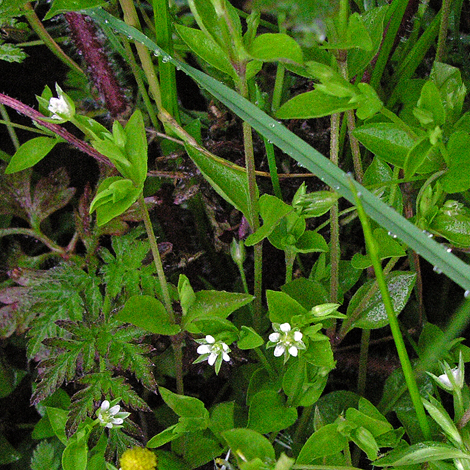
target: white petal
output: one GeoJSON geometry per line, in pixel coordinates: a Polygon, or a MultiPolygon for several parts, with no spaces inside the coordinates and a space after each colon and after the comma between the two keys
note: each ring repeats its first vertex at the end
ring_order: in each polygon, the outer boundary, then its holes
{"type": "Polygon", "coordinates": [[[105,427],[110,428],[110,429],[113,428],[113,424],[111,423],[107,423],[105,427]]]}
{"type": "Polygon", "coordinates": [[[113,416],[117,414],[120,410],[120,406],[118,405],[116,405],[114,406],[109,409],[109,414],[113,416]]]}
{"type": "Polygon", "coordinates": [[[215,338],[213,336],[209,335],[208,334],[205,338],[206,342],[210,344],[216,343],[215,342],[215,338]]]}
{"type": "Polygon", "coordinates": [[[224,352],[230,352],[230,349],[227,344],[222,342],[221,345],[224,352]]]}
{"type": "Polygon", "coordinates": [[[438,377],[438,378],[441,384],[447,387],[452,388],[452,385],[448,377],[447,378],[447,374],[443,374],[438,377]]]}
{"type": "Polygon", "coordinates": [[[213,366],[218,356],[217,354],[213,353],[211,353],[208,359],[208,361],[209,365],[213,366]]]}
{"type": "Polygon", "coordinates": [[[223,360],[227,362],[230,361],[230,356],[228,354],[224,352],[223,355],[223,360]]]}
{"type": "Polygon", "coordinates": [[[292,356],[296,357],[298,355],[298,351],[297,347],[293,346],[292,345],[289,349],[289,354],[292,356]]]}
{"type": "Polygon", "coordinates": [[[211,352],[211,347],[207,345],[200,345],[197,349],[197,353],[202,355],[203,354],[207,354],[211,352]]]}
{"type": "Polygon", "coordinates": [[[279,341],[280,337],[280,333],[274,332],[276,333],[272,333],[269,335],[269,339],[271,342],[275,342],[279,341]]]}
{"type": "Polygon", "coordinates": [[[276,357],[280,357],[285,351],[285,346],[281,344],[278,344],[275,348],[274,352],[274,356],[276,357]]]}
{"type": "Polygon", "coordinates": [[[295,331],[294,334],[294,340],[297,341],[301,341],[303,336],[303,334],[299,331],[295,331]]]}
{"type": "Polygon", "coordinates": [[[109,401],[108,400],[104,400],[101,404],[100,408],[103,412],[108,410],[110,405],[109,401]]]}
{"type": "Polygon", "coordinates": [[[280,328],[281,331],[285,332],[289,332],[291,329],[291,327],[289,323],[285,323],[281,324],[279,328],[280,328]]]}
{"type": "Polygon", "coordinates": [[[112,420],[112,424],[115,425],[119,425],[123,423],[123,419],[119,418],[115,418],[112,420]]]}

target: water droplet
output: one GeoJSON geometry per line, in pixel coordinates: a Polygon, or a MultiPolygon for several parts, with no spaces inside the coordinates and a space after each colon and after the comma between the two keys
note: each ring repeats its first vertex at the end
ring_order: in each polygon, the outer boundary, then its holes
{"type": "Polygon", "coordinates": [[[464,297],[467,298],[470,296],[470,291],[468,290],[467,289],[464,293],[464,297]]]}
{"type": "Polygon", "coordinates": [[[447,246],[446,251],[447,253],[451,253],[452,252],[452,248],[448,247],[447,246]]]}
{"type": "Polygon", "coordinates": [[[433,269],[433,271],[437,273],[438,274],[442,274],[442,270],[437,266],[434,266],[433,269]]]}
{"type": "Polygon", "coordinates": [[[333,187],[335,188],[334,189],[337,191],[341,188],[339,187],[341,186],[337,185],[333,187]]]}
{"type": "Polygon", "coordinates": [[[274,123],[272,123],[268,125],[272,128],[275,128],[276,124],[274,123]]]}
{"type": "Polygon", "coordinates": [[[162,63],[168,63],[170,61],[170,57],[168,56],[164,56],[162,59],[162,63]]]}
{"type": "Polygon", "coordinates": [[[272,144],[274,143],[270,140],[266,141],[269,143],[267,144],[272,144]]]}
{"type": "Polygon", "coordinates": [[[160,52],[157,50],[155,50],[153,54],[155,57],[159,57],[160,56],[160,52]]]}
{"type": "Polygon", "coordinates": [[[357,197],[360,197],[358,198],[362,197],[362,193],[361,192],[357,192],[357,197]]]}
{"type": "Polygon", "coordinates": [[[109,24],[109,20],[105,19],[104,22],[105,24],[109,24]]]}

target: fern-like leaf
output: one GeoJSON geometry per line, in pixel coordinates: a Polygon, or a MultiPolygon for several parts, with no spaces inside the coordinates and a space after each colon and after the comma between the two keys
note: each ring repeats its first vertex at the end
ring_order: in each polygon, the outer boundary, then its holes
{"type": "Polygon", "coordinates": [[[33,452],[31,463],[31,470],[58,470],[61,464],[61,449],[59,449],[60,443],[54,444],[43,440],[38,444],[33,452]]]}

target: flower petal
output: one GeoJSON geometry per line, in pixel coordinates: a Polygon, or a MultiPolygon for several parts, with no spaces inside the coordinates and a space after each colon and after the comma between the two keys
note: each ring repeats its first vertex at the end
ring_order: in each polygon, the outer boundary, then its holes
{"type": "Polygon", "coordinates": [[[222,358],[223,356],[223,360],[227,362],[230,361],[230,356],[228,354],[224,352],[222,358]]]}
{"type": "Polygon", "coordinates": [[[276,333],[271,333],[269,336],[269,340],[273,342],[275,342],[279,341],[280,337],[280,333],[274,332],[276,333]]]}
{"type": "Polygon", "coordinates": [[[197,349],[197,353],[202,355],[203,354],[207,354],[211,353],[212,348],[210,346],[206,345],[200,345],[197,349]]]}
{"type": "Polygon", "coordinates": [[[291,346],[288,351],[290,355],[296,357],[298,354],[298,350],[296,346],[291,346]]]}
{"type": "Polygon", "coordinates": [[[104,412],[105,410],[106,412],[109,408],[110,404],[108,400],[105,400],[101,403],[100,410],[104,412]]]}
{"type": "Polygon", "coordinates": [[[113,416],[117,414],[120,410],[120,406],[118,405],[114,405],[116,406],[111,407],[108,412],[109,412],[109,414],[113,416]]]}
{"type": "Polygon", "coordinates": [[[218,356],[217,354],[213,353],[211,353],[208,359],[208,361],[209,365],[213,366],[218,356]]]}
{"type": "Polygon", "coordinates": [[[280,328],[280,330],[287,333],[288,332],[291,330],[291,327],[289,323],[285,323],[281,324],[279,328],[280,328]]]}
{"type": "Polygon", "coordinates": [[[213,336],[209,335],[208,334],[205,338],[206,342],[210,344],[216,343],[215,342],[215,338],[213,336]]]}
{"type": "Polygon", "coordinates": [[[274,356],[277,357],[279,357],[284,354],[285,350],[285,346],[282,344],[278,344],[275,348],[274,352],[274,356]]]}
{"type": "Polygon", "coordinates": [[[301,341],[303,337],[303,334],[299,331],[295,331],[294,334],[294,340],[297,341],[301,341]]]}

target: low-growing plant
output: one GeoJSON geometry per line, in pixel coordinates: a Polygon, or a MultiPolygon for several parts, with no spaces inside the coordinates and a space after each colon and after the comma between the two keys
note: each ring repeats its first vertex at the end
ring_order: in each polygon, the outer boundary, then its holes
{"type": "Polygon", "coordinates": [[[470,469],[470,394],[464,378],[470,351],[462,334],[469,315],[470,269],[466,261],[470,240],[470,214],[468,209],[470,133],[466,97],[468,43],[463,2],[444,0],[440,8],[405,0],[320,2],[255,0],[242,11],[226,0],[202,0],[105,3],[99,0],[54,0],[41,20],[30,2],[5,0],[0,4],[1,29],[0,60],[24,63],[33,32],[68,68],[67,79],[37,95],[38,109],[0,92],[0,112],[15,151],[1,150],[2,166],[0,202],[2,248],[6,268],[0,292],[1,316],[0,396],[5,403],[25,389],[36,414],[8,415],[0,427],[0,464],[35,470],[183,470],[216,468],[227,470],[347,469],[377,467],[470,469]],[[80,173],[75,189],[59,155],[65,144],[75,149],[67,159],[90,158],[98,165],[90,178],[80,173]],[[181,83],[197,83],[202,98],[212,100],[202,112],[184,106],[181,83]],[[8,116],[10,108],[32,120],[33,126],[18,125],[8,116]],[[445,279],[439,306],[432,306],[437,275],[445,279]],[[60,46],[62,27],[70,37],[72,49],[60,46]],[[17,136],[17,128],[40,135],[29,139],[17,136]],[[461,288],[464,300],[448,301],[461,288]],[[20,350],[25,366],[11,353],[20,350]],[[53,171],[47,174],[45,162],[52,162],[53,171]],[[423,259],[436,271],[428,274],[423,259]],[[453,410],[444,391],[453,395],[453,410]],[[125,82],[116,69],[125,68],[125,82]]]}

